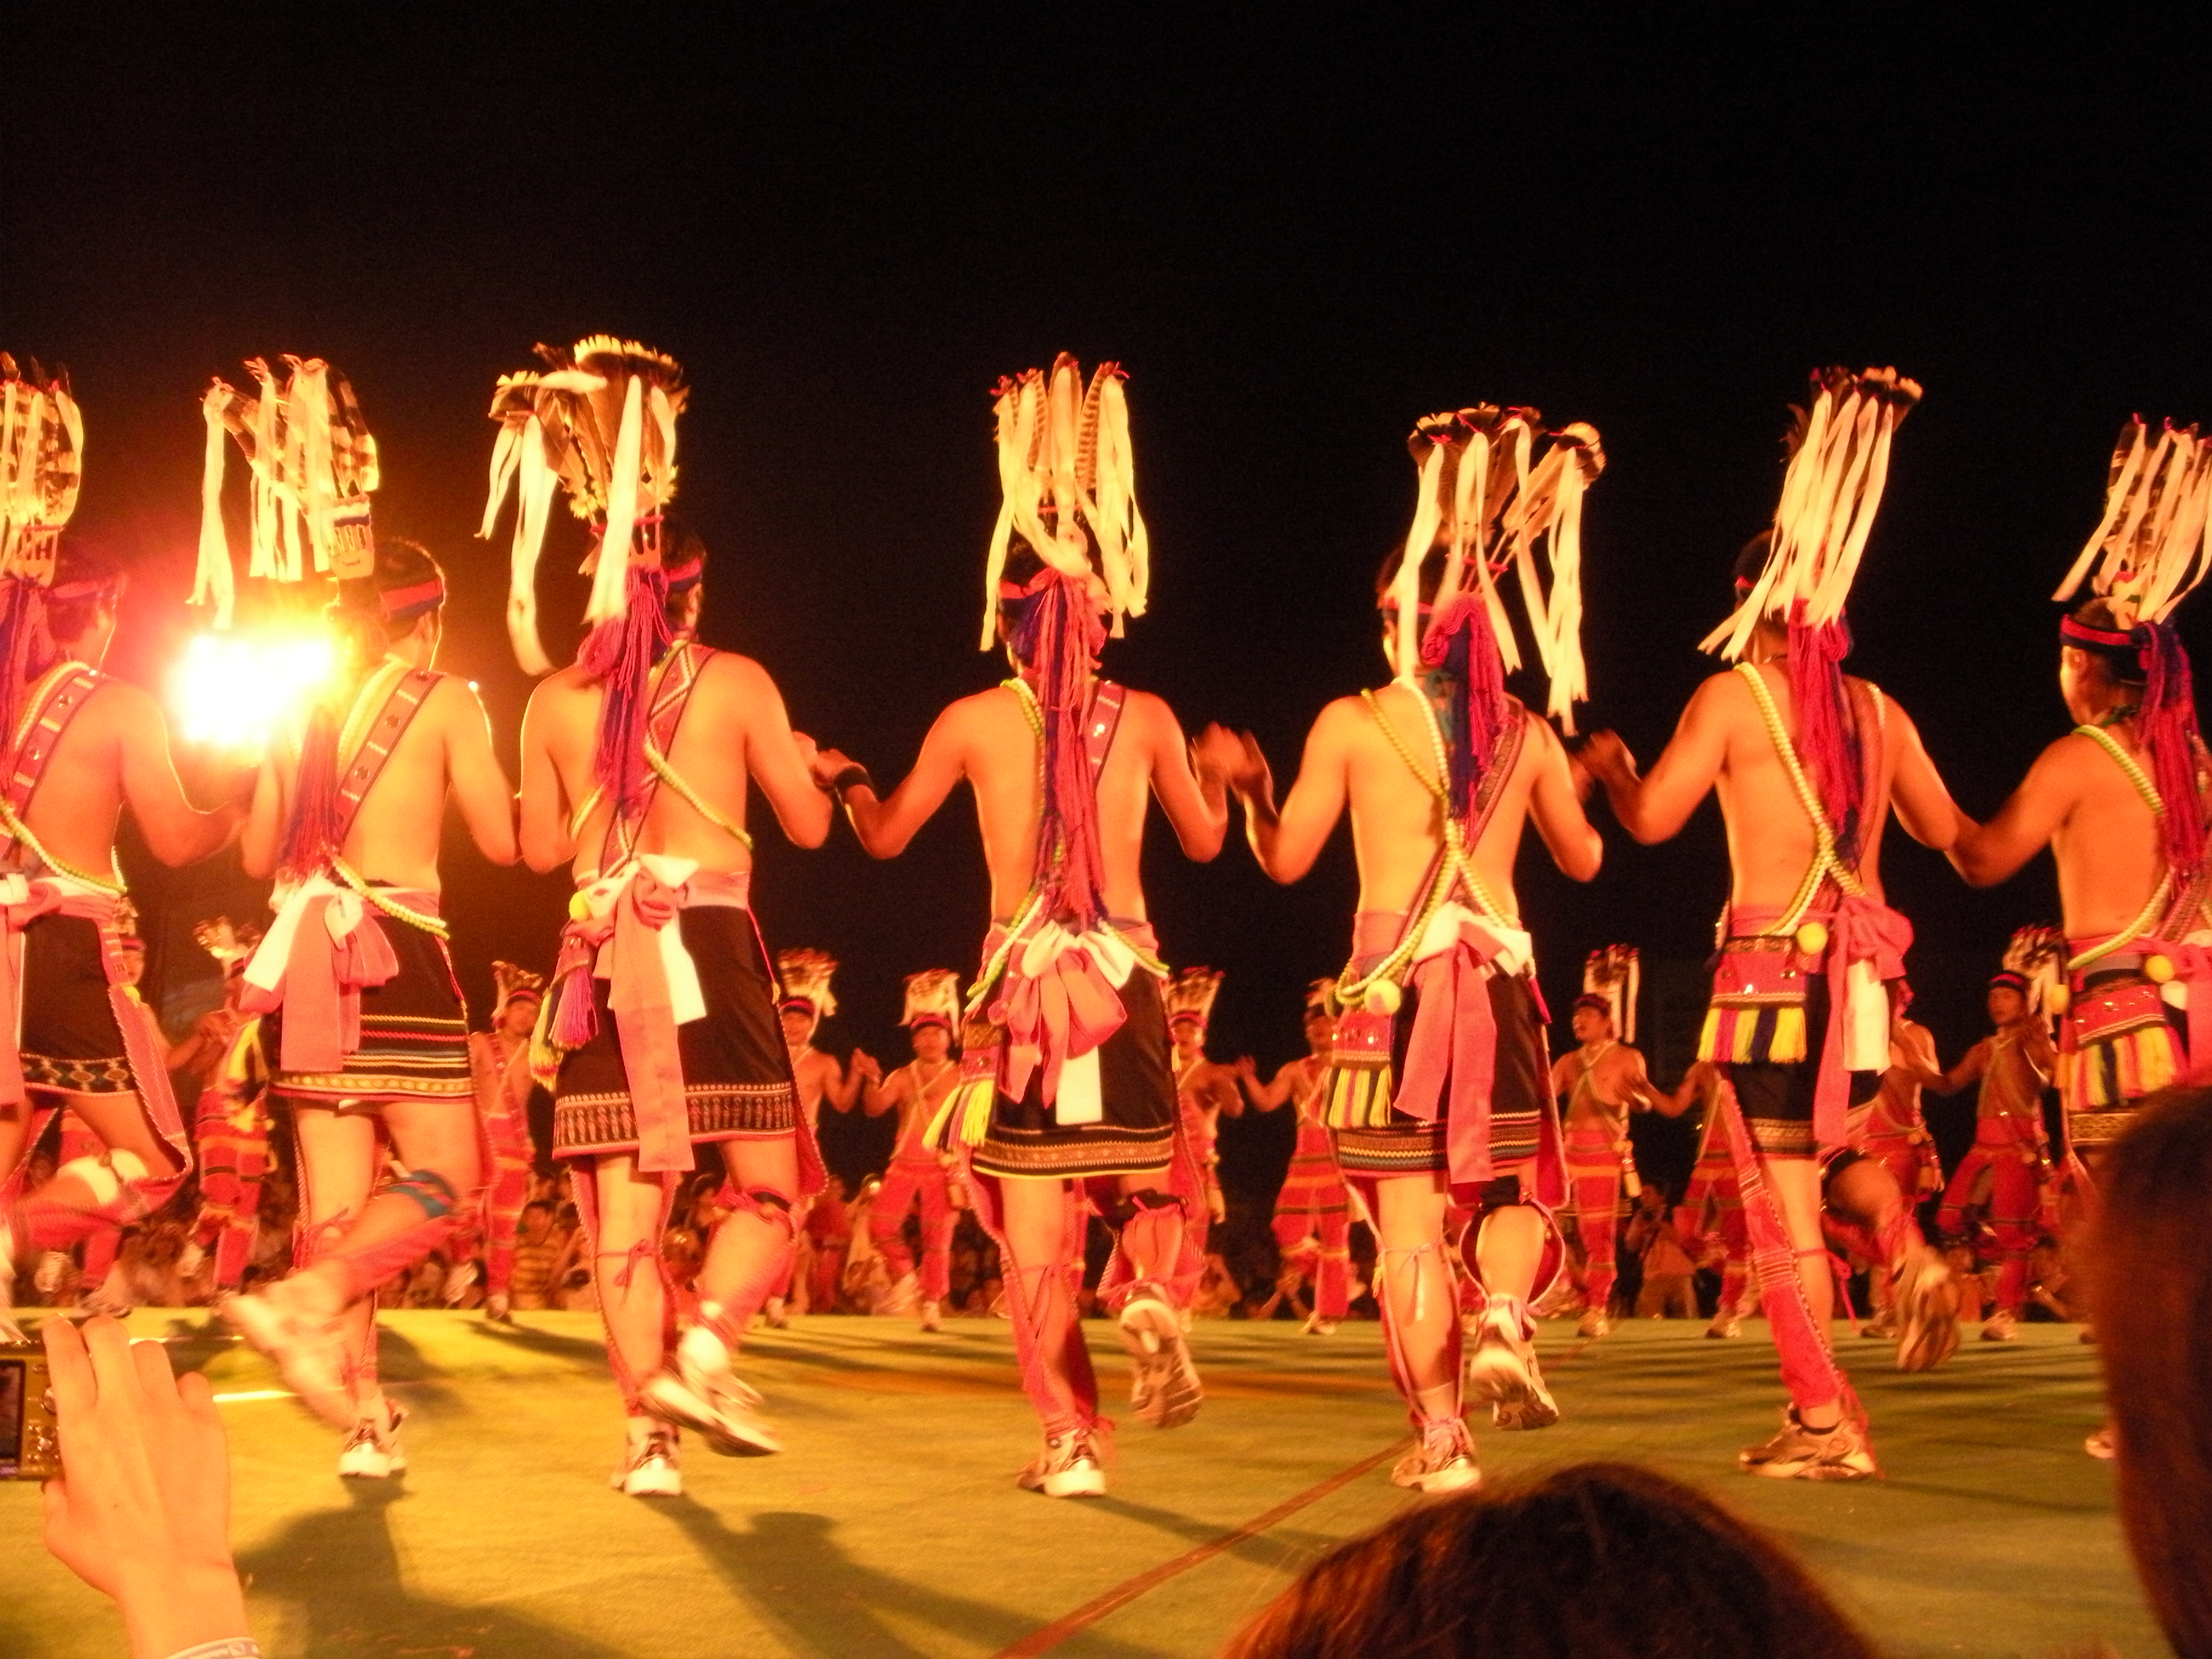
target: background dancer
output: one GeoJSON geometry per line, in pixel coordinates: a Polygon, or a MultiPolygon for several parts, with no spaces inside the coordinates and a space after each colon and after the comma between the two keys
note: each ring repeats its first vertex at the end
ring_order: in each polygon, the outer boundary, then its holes
{"type": "Polygon", "coordinates": [[[244,821],[243,797],[204,813],[189,800],[172,764],[163,712],[147,692],[99,672],[116,631],[125,576],[108,557],[62,535],[76,501],[82,428],[65,384],[20,377],[13,360],[0,353],[0,395],[9,432],[0,455],[0,1017],[11,1022],[16,1044],[0,1051],[0,1339],[21,1340],[9,1316],[16,1254],[67,1249],[102,1225],[130,1224],[161,1208],[191,1170],[190,1148],[164,1067],[165,1047],[138,1001],[124,960],[121,920],[126,893],[113,847],[120,813],[127,807],[152,856],[173,867],[207,857],[228,845],[244,821]],[[93,1132],[103,1151],[64,1163],[48,1181],[27,1191],[27,1164],[47,1124],[64,1107],[93,1132]]]}
{"type": "MultiPolygon", "coordinates": [[[[774,1452],[780,1443],[729,1363],[751,1317],[788,1279],[795,1251],[793,1208],[823,1181],[776,1018],[771,969],[750,908],[752,842],[744,826],[750,777],[794,844],[815,848],[828,836],[830,807],[806,775],[807,744],[792,732],[780,692],[759,663],[697,643],[706,547],[664,514],[674,488],[672,438],[685,392],[678,365],[642,346],[596,337],[546,356],[564,373],[555,386],[523,375],[502,383],[493,412],[502,422],[493,507],[516,471],[543,465],[590,486],[571,503],[599,532],[589,632],[574,663],[539,684],[525,714],[521,802],[524,856],[536,871],[568,863],[576,889],[533,1055],[533,1067],[556,1094],[554,1156],[570,1160],[615,1380],[628,1416],[626,1450],[611,1483],[633,1497],[679,1494],[678,1425],[696,1427],[718,1453],[774,1452]],[[708,1143],[715,1146],[735,1202],[714,1229],[696,1279],[697,1320],[677,1339],[677,1297],[661,1248],[673,1199],[708,1143]],[[639,457],[635,478],[609,477],[616,454],[639,457]]],[[[532,624],[509,609],[525,665],[543,661],[532,624]]],[[[526,495],[517,536],[543,533],[526,495]]],[[[535,545],[515,561],[526,578],[535,545]]]]}
{"type": "Polygon", "coordinates": [[[2042,1109],[2044,1091],[2055,1079],[2057,1058],[2048,1030],[2029,1008],[2028,981],[2018,972],[2005,969],[1991,978],[1985,995],[1989,1016],[1996,1030],[1929,1086],[1948,1097],[1978,1080],[1975,1140],[1944,1188],[1937,1228],[1946,1240],[1968,1241],[1966,1217],[1969,1208],[1980,1211],[2000,1252],[2002,1263],[1981,1335],[1985,1341],[2014,1340],[2027,1299],[2030,1260],[2048,1206],[2051,1166],[2042,1109]]]}
{"type": "Polygon", "coordinates": [[[1277,1294],[1295,1300],[1301,1279],[1310,1278],[1314,1288],[1312,1309],[1303,1328],[1310,1334],[1329,1335],[1349,1313],[1351,1193],[1336,1160],[1334,1143],[1320,1112],[1336,1024],[1329,1006],[1332,979],[1315,981],[1309,990],[1303,1021],[1309,1054],[1280,1066],[1271,1081],[1262,1085],[1249,1056],[1236,1062],[1236,1073],[1253,1109],[1265,1112],[1291,1103],[1296,1120],[1294,1147],[1274,1206],[1272,1224],[1282,1262],[1277,1294]]]}
{"type": "Polygon", "coordinates": [[[1644,1058],[1632,1045],[1637,964],[1633,949],[1616,945],[1594,954],[1585,969],[1585,990],[1574,1003],[1570,1023],[1579,1048],[1553,1063],[1552,1090],[1561,1104],[1571,1200],[1584,1253],[1587,1305],[1577,1331],[1582,1338],[1601,1338],[1611,1329],[1610,1302],[1617,1275],[1616,1254],[1624,1194],[1632,1200],[1640,1191],[1628,1129],[1629,1113],[1654,1107],[1662,1099],[1650,1085],[1644,1058]]]}
{"type": "Polygon", "coordinates": [[[532,1083],[527,1051],[543,1000],[544,976],[501,960],[492,963],[495,1004],[489,1031],[471,1034],[471,1047],[489,1176],[481,1211],[480,1228],[485,1250],[484,1304],[486,1318],[494,1322],[510,1324],[518,1225],[529,1192],[535,1157],[526,1118],[532,1083]]]}
{"type": "Polygon", "coordinates": [[[1109,628],[1145,610],[1150,553],[1136,500],[1121,369],[1102,363],[1085,391],[1075,360],[1062,355],[1051,370],[1000,382],[996,407],[1003,502],[988,560],[984,649],[1003,642],[1015,674],[999,687],[955,702],[938,717],[908,776],[882,800],[863,769],[833,750],[817,757],[816,777],[839,793],[862,846],[874,857],[895,856],[963,779],[975,794],[992,888],[993,923],[968,1003],[962,1082],[930,1139],[965,1157],[978,1217],[999,1245],[1023,1382],[1042,1425],[1044,1446],[1019,1483],[1053,1497],[1103,1494],[1104,1421],[1074,1305],[1085,1232],[1084,1190],[1099,1190],[1118,1239],[1101,1291],[1133,1360],[1132,1407],[1141,1419],[1164,1428],[1189,1420],[1203,1398],[1170,1295],[1188,1212],[1169,1176],[1178,1113],[1160,995],[1163,980],[1139,866],[1147,805],[1156,798],[1187,856],[1206,862],[1219,852],[1228,808],[1218,775],[1193,765],[1182,729],[1164,701],[1101,679],[1096,667],[1109,628]]]}
{"type": "Polygon", "coordinates": [[[1715,1314],[1705,1332],[1707,1338],[1732,1339],[1741,1336],[1741,1317],[1758,1310],[1759,1289],[1753,1273],[1743,1205],[1719,1097],[1724,1079],[1711,1061],[1697,1060],[1689,1067],[1674,1092],[1673,1115],[1680,1115],[1693,1103],[1699,1105],[1699,1138],[1692,1173],[1676,1215],[1686,1249],[1703,1261],[1717,1249],[1722,1258],[1722,1280],[1715,1314]]]}
{"type": "Polygon", "coordinates": [[[468,681],[433,670],[442,635],[445,580],[436,562],[417,544],[386,537],[374,549],[373,574],[344,593],[335,614],[344,667],[309,715],[297,753],[277,744],[265,765],[242,849],[248,874],[276,877],[276,918],[246,967],[242,1007],[258,1014],[271,1097],[290,1108],[301,1188],[293,1276],[223,1304],[223,1317],[275,1361],[303,1404],[347,1432],[339,1473],[378,1479],[404,1470],[398,1410],[377,1382],[374,1315],[377,1287],[405,1274],[453,1236],[480,1195],[483,1164],[465,1012],[440,914],[440,835],[449,797],[484,859],[509,865],[517,858],[511,792],[491,745],[488,719],[468,681]],[[382,1180],[387,1156],[404,1173],[382,1180]]]}
{"type": "Polygon", "coordinates": [[[961,1006],[957,975],[949,969],[935,969],[907,976],[902,1022],[909,1031],[914,1059],[866,1090],[866,1111],[872,1117],[896,1109],[896,1133],[889,1167],[869,1215],[870,1231],[875,1248],[886,1261],[890,1284],[888,1304],[901,1309],[914,1304],[923,1331],[938,1332],[950,1285],[951,1245],[959,1209],[966,1207],[965,1193],[954,1177],[958,1158],[928,1146],[924,1133],[958,1082],[960,1066],[951,1050],[961,1006]],[[918,1284],[915,1256],[904,1241],[906,1215],[919,1204],[921,1247],[918,1284]]]}
{"type": "Polygon", "coordinates": [[[1298,777],[1278,812],[1267,766],[1254,738],[1209,727],[1200,746],[1231,773],[1255,856],[1271,878],[1288,883],[1308,872],[1349,803],[1361,883],[1352,961],[1334,991],[1340,1012],[1326,1107],[1341,1167],[1360,1193],[1378,1237],[1378,1291],[1392,1371],[1419,1439],[1390,1478],[1431,1492],[1473,1486],[1480,1477],[1462,1412],[1461,1322],[1447,1251],[1447,1207],[1455,1198],[1478,1214],[1457,1240],[1459,1261],[1486,1291],[1468,1380],[1501,1428],[1542,1428],[1559,1415],[1535,1360],[1529,1303],[1547,1290],[1565,1257],[1553,1215],[1565,1183],[1530,935],[1521,927],[1512,871],[1524,823],[1533,822],[1561,872],[1581,881],[1595,875],[1603,848],[1577,802],[1563,747],[1547,722],[1504,690],[1510,639],[1495,577],[1516,560],[1557,714],[1566,716],[1583,685],[1577,629],[1580,499],[1603,465],[1595,431],[1580,424],[1546,435],[1536,411],[1480,407],[1424,419],[1408,441],[1420,474],[1416,513],[1404,550],[1384,573],[1381,598],[1391,685],[1327,706],[1310,733],[1298,777]],[[1532,471],[1500,471],[1515,499],[1485,500],[1492,454],[1523,456],[1542,435],[1552,441],[1532,471]],[[1534,538],[1548,533],[1553,584],[1547,600],[1534,572],[1534,538]]]}
{"type": "MultiPolygon", "coordinates": [[[[854,1049],[849,1066],[812,1043],[822,1020],[834,1014],[837,1006],[831,984],[838,963],[826,952],[802,946],[777,952],[778,1014],[807,1132],[818,1146],[821,1108],[825,1103],[841,1114],[850,1112],[860,1100],[864,1085],[881,1079],[880,1065],[863,1050],[854,1049]]],[[[763,1304],[762,1318],[770,1328],[783,1328],[801,1266],[795,1253],[792,1273],[763,1304]]],[[[796,1231],[803,1237],[814,1196],[800,1198],[792,1215],[796,1231]]]]}
{"type": "Polygon", "coordinates": [[[1185,1221],[1181,1263],[1170,1285],[1176,1307],[1188,1315],[1206,1267],[1206,1241],[1212,1226],[1225,1219],[1226,1206],[1219,1178],[1218,1122],[1222,1115],[1241,1115],[1243,1103],[1232,1067],[1207,1059],[1204,1048],[1212,1009],[1224,976],[1218,971],[1197,966],[1178,969],[1164,991],[1179,1115],[1176,1190],[1184,1205],[1185,1221]]]}
{"type": "Polygon", "coordinates": [[[194,1245],[213,1256],[211,1288],[218,1294],[240,1288],[257,1233],[262,1184],[271,1166],[268,1089],[270,1073],[255,1026],[237,1007],[244,988],[244,968],[261,935],[221,917],[195,925],[194,938],[222,966],[225,1002],[195,1024],[186,1065],[171,1052],[172,1070],[205,1078],[194,1104],[200,1206],[192,1236],[194,1245]]]}
{"type": "MultiPolygon", "coordinates": [[[[1698,1058],[1713,1061],[1766,1310],[1790,1397],[1781,1433],[1742,1455],[1746,1468],[1778,1478],[1854,1479],[1877,1473],[1864,1417],[1829,1346],[1833,1288],[1821,1227],[1824,1153],[1847,1148],[1849,1106],[1872,1097],[1887,1061],[1894,982],[1901,981],[1911,925],[1883,902],[1878,860],[1891,806],[1912,837],[1940,850],[1949,844],[1955,811],[1904,710],[1875,686],[1839,672],[1850,640],[1841,606],[1878,502],[1892,431],[1920,392],[1893,371],[1816,374],[1808,426],[1796,432],[1776,525],[1739,556],[1737,611],[1705,642],[1737,663],[1703,683],[1647,778],[1616,734],[1596,732],[1582,752],[1625,829],[1645,844],[1673,837],[1709,792],[1717,792],[1731,850],[1732,882],[1698,1058]]],[[[1901,1368],[1937,1364],[1955,1346],[1954,1300],[1942,1259],[1919,1238],[1887,1173],[1869,1161],[1837,1159],[1826,1199],[1876,1232],[1885,1269],[1898,1276],[1901,1368]]]]}

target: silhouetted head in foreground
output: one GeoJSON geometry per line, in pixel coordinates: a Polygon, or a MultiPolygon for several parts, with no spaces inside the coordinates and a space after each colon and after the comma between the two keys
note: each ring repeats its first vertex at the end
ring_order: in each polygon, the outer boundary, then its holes
{"type": "Polygon", "coordinates": [[[2151,1606],[2178,1654],[2212,1655],[2212,1240],[2204,1225],[2206,1182],[2212,1182],[2212,1089],[2177,1089],[2140,1109],[2135,1121],[2106,1152],[2096,1177],[2102,1212],[2088,1256],[2092,1304],[2117,1450],[2118,1496],[2122,1525],[2151,1606]]]}
{"type": "Polygon", "coordinates": [[[1516,1659],[1686,1659],[1689,1655],[1762,1655],[1772,1659],[1872,1659],[1875,1651],[1784,1549],[1694,1490],[1626,1463],[1588,1463],[1417,1507],[1316,1561],[1227,1650],[1231,1659],[1455,1659],[1458,1656],[1514,1656],[1516,1659]]]}

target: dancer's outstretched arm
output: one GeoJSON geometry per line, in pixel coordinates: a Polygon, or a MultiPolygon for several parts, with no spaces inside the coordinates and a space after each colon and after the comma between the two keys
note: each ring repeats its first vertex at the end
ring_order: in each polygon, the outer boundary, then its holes
{"type": "Polygon", "coordinates": [[[1310,733],[1297,777],[1282,806],[1277,807],[1271,769],[1256,740],[1250,732],[1236,733],[1212,724],[1201,733],[1196,746],[1200,763],[1221,771],[1244,808],[1248,841],[1262,870],[1279,884],[1294,883],[1309,872],[1342,816],[1347,800],[1349,759],[1356,722],[1364,718],[1364,706],[1356,698],[1342,698],[1325,706],[1310,733]]]}
{"type": "Polygon", "coordinates": [[[838,795],[858,840],[872,858],[886,859],[900,854],[967,774],[976,697],[956,701],[941,713],[927,736],[912,769],[887,798],[880,798],[864,769],[836,749],[818,749],[811,763],[815,784],[838,795]]]}
{"type": "Polygon", "coordinates": [[[1638,842],[1651,845],[1675,836],[1717,782],[1726,756],[1729,726],[1727,698],[1745,695],[1733,673],[1711,676],[1691,697],[1673,738],[1647,775],[1639,775],[1633,755],[1618,734],[1607,729],[1592,733],[1577,756],[1604,787],[1618,822],[1638,842]]]}

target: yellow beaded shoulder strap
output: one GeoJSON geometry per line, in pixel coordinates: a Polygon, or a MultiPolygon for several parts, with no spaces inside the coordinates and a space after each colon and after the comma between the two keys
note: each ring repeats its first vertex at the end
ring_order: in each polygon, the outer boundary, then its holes
{"type": "Polygon", "coordinates": [[[1866,890],[1856,870],[1840,857],[1832,827],[1788,734],[1772,694],[1755,664],[1741,661],[1735,668],[1752,692],[1767,734],[1813,830],[1815,841],[1814,856],[1781,920],[1761,932],[1769,936],[1784,936],[1796,933],[1825,881],[1832,879],[1847,896],[1862,896],[1866,890]]]}
{"type": "MultiPolygon", "coordinates": [[[[2148,901],[2124,928],[2100,944],[2068,959],[2067,970],[2076,973],[2149,934],[2158,924],[2172,896],[2172,872],[2166,868],[2148,901]]],[[[2101,726],[2085,724],[2076,726],[2075,733],[2091,739],[2113,761],[2156,818],[2162,819],[2166,808],[2161,794],[2142,765],[2101,726]]]]}
{"type": "MultiPolygon", "coordinates": [[[[1425,698],[1414,694],[1425,716],[1435,771],[1425,770],[1372,690],[1362,690],[1361,697],[1390,746],[1436,804],[1442,848],[1419,905],[1392,951],[1364,975],[1352,976],[1350,969],[1336,987],[1341,1006],[1359,1007],[1370,989],[1385,981],[1395,981],[1408,964],[1432,916],[1463,890],[1483,916],[1504,926],[1518,928],[1520,920],[1501,905],[1473,865],[1466,826],[1452,813],[1448,787],[1449,753],[1435,713],[1425,698]]],[[[1506,742],[1511,756],[1517,756],[1522,728],[1517,725],[1506,742]]],[[[1502,770],[1510,769],[1510,757],[1504,768],[1493,769],[1497,787],[1503,787],[1502,770]]]]}

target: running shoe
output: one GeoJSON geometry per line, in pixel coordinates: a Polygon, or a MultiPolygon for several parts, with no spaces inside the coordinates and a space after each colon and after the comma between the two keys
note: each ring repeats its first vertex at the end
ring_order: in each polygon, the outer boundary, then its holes
{"type": "Polygon", "coordinates": [[[511,1327],[514,1325],[510,1299],[507,1292],[494,1292],[488,1296],[484,1304],[484,1317],[488,1322],[511,1327]]]}
{"type": "Polygon", "coordinates": [[[1498,1296],[1489,1298],[1476,1328],[1474,1344],[1467,1361],[1468,1391],[1474,1400],[1491,1403],[1493,1425],[1503,1431],[1541,1429],[1557,1422],[1559,1414],[1556,1403],[1543,1382],[1522,1304],[1515,1297],[1498,1296]]]}
{"type": "Polygon", "coordinates": [[[611,1476],[610,1484],[616,1489],[631,1497],[679,1497],[683,1492],[678,1449],[679,1437],[676,1428],[646,1419],[630,1419],[624,1456],[611,1476]]]}
{"type": "Polygon", "coordinates": [[[680,1338],[673,1360],[647,1380],[638,1396],[646,1411],[665,1424],[694,1429],[706,1439],[710,1449],[721,1455],[753,1455],[781,1452],[781,1443],[762,1413],[763,1396],[732,1374],[728,1352],[713,1332],[695,1325],[680,1338]]]}
{"type": "Polygon", "coordinates": [[[1906,1251],[1893,1279],[1893,1308],[1898,1332],[1896,1369],[1903,1372],[1932,1370],[1951,1357],[1958,1345],[1959,1288],[1948,1264],[1936,1249],[1923,1243],[1906,1251]]]}
{"type": "Polygon", "coordinates": [[[1338,1322],[1324,1317],[1317,1310],[1308,1316],[1302,1328],[1303,1334],[1326,1336],[1334,1334],[1338,1327],[1338,1322]]]}
{"type": "Polygon", "coordinates": [[[1705,1338],[1718,1340],[1740,1339],[1742,1334],[1740,1316],[1733,1309],[1723,1308],[1717,1311],[1704,1333],[1705,1338]]]}
{"type": "Polygon", "coordinates": [[[386,1401],[377,1412],[359,1417],[340,1452],[337,1471],[342,1478],[386,1479],[405,1472],[408,1464],[398,1431],[406,1413],[386,1401]]]}
{"type": "Polygon", "coordinates": [[[2089,1455],[2100,1461],[2112,1461],[2116,1455],[2116,1440],[2114,1427],[2109,1422],[2085,1438],[2083,1449],[2089,1455]]]}
{"type": "Polygon", "coordinates": [[[1138,1286],[1123,1307],[1117,1321],[1121,1340],[1132,1360],[1131,1405],[1133,1413],[1142,1421],[1159,1428],[1172,1428],[1188,1422],[1196,1415],[1203,1400],[1203,1389],[1176,1311],[1153,1285],[1138,1286]]]}
{"type": "Polygon", "coordinates": [[[217,1306],[225,1322],[276,1364],[284,1382],[308,1408],[336,1427],[350,1432],[358,1416],[348,1377],[347,1359],[338,1321],[307,1306],[301,1287],[307,1281],[297,1278],[276,1281],[265,1291],[227,1296],[217,1306]]]}
{"type": "Polygon", "coordinates": [[[1767,1443],[1743,1449],[1738,1462],[1748,1473],[1769,1478],[1818,1480],[1851,1480],[1880,1474],[1865,1429],[1846,1416],[1829,1432],[1816,1435],[1802,1425],[1794,1406],[1785,1408],[1782,1430],[1767,1443]]]}
{"type": "Polygon", "coordinates": [[[1103,1462],[1091,1431],[1077,1431],[1064,1437],[1046,1438],[1042,1452],[1017,1478],[1021,1490],[1038,1492],[1049,1498],[1104,1497],[1106,1483],[1103,1462]]]}
{"type": "Polygon", "coordinates": [[[1583,1314],[1577,1327],[1577,1336],[1585,1339],[1598,1339],[1608,1334],[1612,1328],[1611,1321],[1601,1307],[1589,1307],[1583,1314]]]}
{"type": "Polygon", "coordinates": [[[1434,1494],[1466,1490],[1480,1486],[1481,1478],[1472,1439],[1463,1419],[1455,1417],[1431,1419],[1424,1426],[1419,1443],[1395,1463],[1389,1479],[1395,1486],[1434,1494]]]}
{"type": "Polygon", "coordinates": [[[768,1298],[763,1307],[761,1316],[763,1323],[768,1328],[781,1329],[787,1328],[788,1324],[787,1302],[784,1297],[772,1296],[768,1298]]]}
{"type": "Polygon", "coordinates": [[[927,1333],[938,1333],[942,1331],[942,1319],[940,1304],[935,1299],[922,1299],[918,1305],[919,1328],[927,1333]]]}
{"type": "Polygon", "coordinates": [[[1989,1342],[2014,1342],[2019,1340],[2017,1320],[2010,1311],[2001,1309],[1992,1312],[1984,1322],[1980,1335],[1982,1340],[1989,1342]]]}

